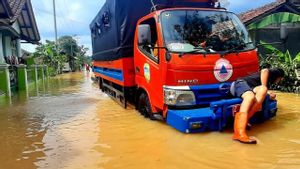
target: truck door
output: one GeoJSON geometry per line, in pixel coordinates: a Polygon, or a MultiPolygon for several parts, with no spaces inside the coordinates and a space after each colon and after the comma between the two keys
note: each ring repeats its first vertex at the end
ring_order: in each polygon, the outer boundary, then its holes
{"type": "MultiPolygon", "coordinates": [[[[138,24],[138,26],[144,26],[150,29],[150,36],[149,43],[141,45],[137,42],[136,43],[138,47],[135,50],[135,59],[136,77],[136,81],[139,87],[141,87],[145,89],[148,95],[151,105],[153,113],[162,110],[163,104],[163,88],[162,86],[164,77],[163,79],[161,68],[161,59],[159,50],[157,47],[161,45],[161,41],[159,39],[159,35],[157,30],[157,26],[155,18],[151,17],[138,24]]],[[[136,42],[140,36],[137,35],[136,42]]],[[[137,33],[138,35],[138,30],[137,33]]]]}

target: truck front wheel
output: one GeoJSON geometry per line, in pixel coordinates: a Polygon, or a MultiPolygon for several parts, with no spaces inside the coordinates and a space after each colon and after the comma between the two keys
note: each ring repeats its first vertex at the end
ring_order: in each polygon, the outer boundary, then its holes
{"type": "Polygon", "coordinates": [[[104,79],[100,78],[98,80],[99,86],[99,90],[100,88],[103,93],[104,91],[103,84],[103,80],[104,79]]]}
{"type": "Polygon", "coordinates": [[[137,108],[138,106],[138,110],[141,114],[142,115],[147,118],[151,118],[149,119],[154,120],[153,111],[152,113],[150,102],[148,97],[146,93],[141,93],[140,97],[139,95],[138,103],[137,108]]]}

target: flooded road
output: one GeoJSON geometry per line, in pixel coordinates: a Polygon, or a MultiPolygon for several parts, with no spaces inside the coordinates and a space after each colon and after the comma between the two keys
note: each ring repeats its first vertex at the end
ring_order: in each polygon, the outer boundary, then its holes
{"type": "Polygon", "coordinates": [[[66,168],[75,169],[121,169],[125,168],[134,169],[188,169],[192,168],[211,169],[219,168],[272,169],[300,169],[300,96],[295,94],[278,93],[279,109],[277,117],[265,123],[253,127],[249,134],[259,138],[258,145],[244,145],[231,140],[232,130],[228,130],[224,132],[211,132],[196,134],[183,134],[175,130],[164,123],[149,120],[142,117],[133,109],[124,109],[98,90],[97,85],[92,83],[88,74],[80,73],[73,73],[60,76],[41,82],[37,86],[31,85],[28,93],[23,93],[13,96],[11,100],[0,100],[0,169],[28,169],[37,168],[62,169],[66,168]]]}

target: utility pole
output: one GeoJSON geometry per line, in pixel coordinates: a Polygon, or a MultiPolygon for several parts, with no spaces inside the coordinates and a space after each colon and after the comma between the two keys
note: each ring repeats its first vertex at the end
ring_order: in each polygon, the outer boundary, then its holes
{"type": "Polygon", "coordinates": [[[74,71],[75,71],[74,68],[74,59],[73,52],[73,48],[72,39],[70,43],[71,45],[71,70],[74,71]]]}
{"type": "Polygon", "coordinates": [[[55,36],[55,42],[57,45],[58,36],[57,32],[57,28],[56,13],[56,7],[55,0],[53,0],[53,7],[54,21],[55,36]]]}
{"type": "MultiPolygon", "coordinates": [[[[56,7],[55,0],[53,0],[53,8],[54,22],[55,37],[55,51],[57,52],[54,52],[54,55],[58,55],[59,51],[58,53],[57,39],[58,40],[57,28],[56,13],[56,7]]],[[[59,67],[59,63],[57,63],[58,69],[58,73],[60,73],[61,68],[59,67]]]]}

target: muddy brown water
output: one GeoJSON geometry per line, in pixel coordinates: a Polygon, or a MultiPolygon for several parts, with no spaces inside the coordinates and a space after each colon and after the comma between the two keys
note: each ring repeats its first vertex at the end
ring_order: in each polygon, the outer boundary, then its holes
{"type": "Polygon", "coordinates": [[[197,168],[206,169],[225,168],[266,169],[300,169],[300,96],[295,94],[278,93],[279,107],[278,117],[253,127],[249,134],[256,136],[259,140],[258,145],[244,145],[231,140],[232,130],[221,132],[210,132],[195,134],[182,134],[164,123],[152,121],[143,118],[133,109],[124,109],[98,90],[96,85],[92,83],[87,73],[73,73],[42,81],[37,85],[31,85],[28,93],[15,94],[10,100],[0,100],[0,169],[24,169],[41,168],[58,169],[62,168],[79,169],[112,169],[116,168],[141,169],[192,169],[197,168]]]}

